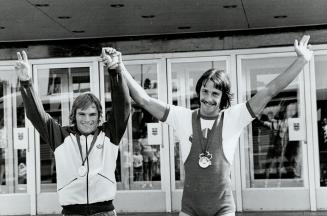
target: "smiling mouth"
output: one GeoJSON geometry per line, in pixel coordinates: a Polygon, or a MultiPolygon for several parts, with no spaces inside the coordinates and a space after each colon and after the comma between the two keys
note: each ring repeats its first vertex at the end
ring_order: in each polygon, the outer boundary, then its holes
{"type": "Polygon", "coordinates": [[[216,103],[206,102],[208,101],[202,100],[201,99],[201,103],[202,103],[209,106],[216,106],[216,103]]]}

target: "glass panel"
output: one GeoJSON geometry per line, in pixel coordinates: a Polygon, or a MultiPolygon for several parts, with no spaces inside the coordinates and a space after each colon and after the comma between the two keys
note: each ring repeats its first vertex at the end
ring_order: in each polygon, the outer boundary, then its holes
{"type": "MultiPolygon", "coordinates": [[[[18,189],[23,192],[27,192],[27,176],[26,149],[17,149],[17,157],[16,170],[18,170],[18,189]]],[[[14,116],[16,116],[16,121],[15,123],[17,128],[21,128],[24,129],[25,127],[25,112],[22,97],[20,94],[17,94],[16,99],[14,103],[16,104],[16,111],[14,116]]],[[[26,139],[27,137],[28,130],[25,130],[26,135],[26,139]]],[[[20,89],[15,90],[18,92],[19,90],[20,89]]],[[[27,138],[26,141],[28,142],[27,138]]],[[[15,107],[14,105],[13,108],[15,107]]]]}
{"type": "Polygon", "coordinates": [[[26,139],[27,133],[22,132],[18,134],[18,128],[22,128],[24,132],[25,122],[25,112],[23,106],[22,99],[19,90],[17,77],[14,71],[8,70],[0,70],[0,143],[0,193],[27,193],[27,184],[26,150],[28,140],[26,139]],[[16,133],[22,141],[22,146],[14,143],[16,133]]]}
{"type": "MultiPolygon", "coordinates": [[[[121,142],[117,161],[116,178],[118,190],[148,190],[161,189],[160,153],[160,147],[161,143],[153,142],[149,140],[148,131],[151,126],[160,127],[160,125],[148,123],[156,123],[160,124],[151,114],[133,102],[132,107],[131,118],[126,130],[127,132],[121,142]]],[[[126,68],[132,76],[145,90],[151,97],[158,98],[157,68],[157,64],[141,64],[139,65],[127,65],[126,68]]],[[[106,116],[108,117],[111,107],[111,101],[109,77],[108,73],[105,73],[105,98],[106,116]]]]}
{"type": "MultiPolygon", "coordinates": [[[[42,101],[45,111],[51,115],[57,122],[63,126],[69,125],[69,115],[73,100],[81,93],[90,91],[90,67],[77,67],[75,68],[62,68],[40,69],[38,71],[38,94],[42,101]]],[[[41,137],[40,140],[40,160],[41,192],[52,192],[56,191],[56,171],[54,155],[49,146],[41,137]]]]}
{"type": "MultiPolygon", "coordinates": [[[[172,103],[175,105],[186,107],[191,109],[195,109],[199,108],[199,99],[197,95],[195,90],[196,84],[201,75],[207,70],[211,68],[215,68],[223,70],[226,70],[226,61],[218,61],[216,62],[208,61],[206,62],[198,62],[176,63],[172,63],[171,67],[172,69],[172,103]]],[[[174,145],[175,177],[175,189],[182,189],[183,187],[185,177],[183,163],[180,156],[180,147],[179,145],[180,141],[177,136],[174,135],[174,145]]]]}
{"type": "MultiPolygon", "coordinates": [[[[300,109],[300,101],[299,80],[297,77],[292,83],[270,101],[264,109],[261,115],[256,119],[252,123],[248,128],[248,139],[245,145],[247,186],[252,188],[273,187],[303,187],[303,161],[302,142],[295,139],[290,139],[290,132],[289,123],[298,118],[303,118],[304,111],[300,109]]],[[[275,57],[277,58],[257,59],[250,59],[242,60],[242,71],[243,79],[246,84],[246,100],[250,99],[257,91],[261,89],[289,66],[294,59],[293,57],[275,57]]],[[[300,130],[301,125],[298,125],[300,130]]]]}
{"type": "Polygon", "coordinates": [[[324,56],[319,56],[315,57],[315,68],[316,86],[317,108],[317,120],[318,128],[319,150],[320,174],[320,186],[325,187],[327,186],[327,129],[327,87],[326,89],[327,77],[326,71],[327,65],[327,55],[322,55],[324,56]]]}

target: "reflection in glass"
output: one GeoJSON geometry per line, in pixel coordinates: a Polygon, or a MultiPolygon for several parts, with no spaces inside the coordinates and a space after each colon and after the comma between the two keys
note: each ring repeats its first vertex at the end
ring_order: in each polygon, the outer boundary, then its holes
{"type": "MultiPolygon", "coordinates": [[[[195,90],[196,84],[198,80],[205,71],[212,68],[216,68],[222,70],[226,70],[226,61],[220,61],[214,62],[208,61],[206,62],[198,62],[176,63],[172,63],[172,101],[173,105],[181,106],[189,108],[193,110],[199,108],[199,99],[197,95],[195,90]]],[[[185,178],[183,161],[181,160],[180,149],[180,141],[177,136],[174,135],[174,151],[175,173],[175,189],[182,189],[184,184],[184,178],[185,178]]]]}
{"type": "MultiPolygon", "coordinates": [[[[27,176],[26,149],[18,149],[17,152],[17,159],[16,168],[18,171],[18,184],[25,184],[26,186],[27,180],[27,176]]],[[[17,107],[16,112],[17,122],[16,120],[17,128],[24,128],[25,126],[25,112],[23,104],[21,95],[20,95],[16,97],[16,103],[17,107]]],[[[20,89],[17,89],[17,93],[19,90],[20,89]]]]}
{"type": "MultiPolygon", "coordinates": [[[[15,131],[19,128],[25,128],[25,114],[20,93],[18,87],[19,85],[17,77],[14,71],[9,71],[1,70],[0,73],[0,193],[27,193],[27,178],[26,155],[27,142],[19,148],[14,144],[15,136],[15,131]]],[[[21,135],[23,138],[24,134],[21,135]]]]}
{"type": "MultiPolygon", "coordinates": [[[[63,126],[69,125],[69,113],[74,99],[81,93],[90,91],[90,67],[78,67],[76,68],[60,68],[42,69],[38,70],[38,93],[41,99],[44,108],[47,113],[60,124],[63,126]]],[[[40,137],[40,164],[41,168],[40,172],[41,180],[41,191],[44,192],[56,191],[56,171],[54,154],[47,143],[40,137]]]]}
{"type": "Polygon", "coordinates": [[[315,59],[315,77],[316,81],[317,113],[318,139],[319,141],[319,151],[320,173],[320,186],[325,187],[327,186],[327,129],[327,87],[326,89],[327,77],[326,71],[327,65],[327,56],[323,55],[324,56],[317,56],[315,59]]]}
{"type": "MultiPolygon", "coordinates": [[[[247,170],[247,187],[299,187],[303,186],[303,170],[302,149],[301,140],[290,140],[290,133],[289,122],[301,116],[299,107],[300,103],[299,82],[297,78],[287,87],[270,101],[264,109],[262,113],[256,118],[248,128],[249,132],[248,142],[246,142],[246,157],[248,161],[246,166],[247,170]]],[[[292,62],[293,58],[287,58],[253,59],[242,60],[242,73],[246,82],[246,99],[248,100],[280,73],[284,71],[288,65],[292,62]]],[[[298,125],[298,130],[304,126],[298,125]]]]}
{"type": "MultiPolygon", "coordinates": [[[[153,123],[158,123],[158,121],[149,113],[133,102],[132,106],[130,122],[125,134],[120,145],[117,161],[117,167],[115,172],[118,190],[148,190],[161,189],[160,153],[160,147],[161,143],[150,143],[148,132],[153,123]]],[[[127,65],[126,67],[132,76],[145,90],[151,97],[158,98],[157,73],[157,64],[142,64],[140,65],[127,65]]],[[[109,116],[111,108],[111,101],[109,75],[105,72],[105,98],[106,116],[109,116]]],[[[156,125],[155,126],[160,128],[160,124],[156,125]]]]}

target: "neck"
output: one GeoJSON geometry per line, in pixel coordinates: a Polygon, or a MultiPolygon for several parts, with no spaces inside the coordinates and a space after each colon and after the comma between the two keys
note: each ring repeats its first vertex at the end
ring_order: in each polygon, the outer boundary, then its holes
{"type": "Polygon", "coordinates": [[[208,119],[215,118],[219,115],[220,111],[220,109],[219,109],[215,111],[210,113],[207,113],[203,112],[200,108],[200,112],[199,112],[201,117],[205,119],[208,119]]]}
{"type": "Polygon", "coordinates": [[[92,135],[90,134],[95,134],[96,130],[96,128],[94,131],[90,132],[83,132],[79,130],[78,131],[79,134],[85,136],[92,135]]]}

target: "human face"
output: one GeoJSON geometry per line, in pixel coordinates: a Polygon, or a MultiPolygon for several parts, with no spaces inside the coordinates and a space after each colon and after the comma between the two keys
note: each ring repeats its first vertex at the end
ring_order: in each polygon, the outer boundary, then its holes
{"type": "Polygon", "coordinates": [[[218,115],[220,110],[219,108],[221,100],[222,95],[222,91],[215,88],[214,83],[214,82],[210,80],[209,79],[204,87],[203,84],[200,90],[200,104],[201,102],[200,111],[201,115],[208,117],[214,117],[218,115]]]}
{"type": "Polygon", "coordinates": [[[76,121],[77,127],[80,133],[86,135],[87,135],[95,131],[98,125],[99,116],[98,115],[98,111],[95,104],[94,103],[85,109],[80,109],[79,107],[76,111],[76,121]]]}

